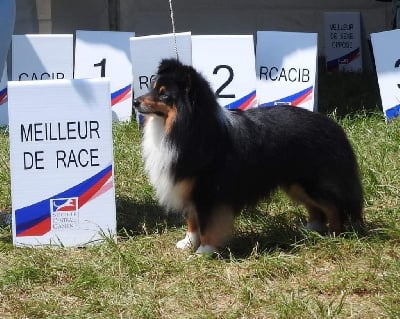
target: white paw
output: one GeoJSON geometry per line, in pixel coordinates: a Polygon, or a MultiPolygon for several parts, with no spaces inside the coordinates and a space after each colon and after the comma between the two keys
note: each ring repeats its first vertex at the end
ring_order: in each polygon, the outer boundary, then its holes
{"type": "Polygon", "coordinates": [[[212,254],[216,252],[218,252],[217,251],[216,247],[208,245],[200,245],[198,249],[196,250],[196,254],[212,254]]]}
{"type": "Polygon", "coordinates": [[[188,249],[196,249],[199,245],[200,243],[199,234],[194,232],[187,232],[185,238],[181,240],[176,243],[176,247],[179,249],[185,250],[188,249]]]}
{"type": "Polygon", "coordinates": [[[326,230],[326,225],[322,223],[319,221],[311,221],[313,222],[308,222],[306,225],[306,227],[308,230],[315,231],[320,233],[324,233],[326,230]]]}

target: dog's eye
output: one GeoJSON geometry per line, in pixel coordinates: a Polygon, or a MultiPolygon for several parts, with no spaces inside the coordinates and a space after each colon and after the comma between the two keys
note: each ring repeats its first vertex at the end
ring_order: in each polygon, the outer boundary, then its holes
{"type": "Polygon", "coordinates": [[[167,104],[171,105],[173,100],[172,97],[166,94],[163,94],[159,95],[159,100],[164,103],[167,104]]]}

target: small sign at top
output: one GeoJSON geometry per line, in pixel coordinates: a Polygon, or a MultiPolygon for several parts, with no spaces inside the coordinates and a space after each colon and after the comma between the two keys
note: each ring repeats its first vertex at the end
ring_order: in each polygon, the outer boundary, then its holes
{"type": "Polygon", "coordinates": [[[325,44],[326,66],[328,72],[342,71],[349,72],[362,72],[362,66],[361,33],[360,12],[325,12],[324,18],[325,38],[325,44]]]}

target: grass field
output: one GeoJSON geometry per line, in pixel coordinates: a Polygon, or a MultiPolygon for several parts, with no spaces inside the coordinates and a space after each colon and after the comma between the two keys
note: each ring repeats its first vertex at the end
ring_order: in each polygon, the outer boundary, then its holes
{"type": "MultiPolygon", "coordinates": [[[[103,244],[85,248],[13,248],[10,226],[0,227],[0,318],[400,318],[400,122],[386,124],[378,107],[378,98],[375,81],[359,75],[349,75],[344,77],[335,76],[320,78],[319,98],[321,110],[333,117],[345,128],[358,157],[365,194],[366,234],[349,233],[345,236],[330,238],[306,231],[302,226],[306,215],[304,209],[291,203],[280,193],[274,194],[271,200],[245,212],[237,219],[233,237],[217,258],[196,257],[189,252],[176,251],[173,244],[184,235],[181,216],[165,215],[156,203],[152,189],[143,173],[140,152],[140,133],[135,123],[114,125],[115,180],[119,237],[118,244],[106,237],[103,244]]],[[[10,211],[11,205],[7,131],[3,129],[0,133],[0,211],[10,211]]]]}

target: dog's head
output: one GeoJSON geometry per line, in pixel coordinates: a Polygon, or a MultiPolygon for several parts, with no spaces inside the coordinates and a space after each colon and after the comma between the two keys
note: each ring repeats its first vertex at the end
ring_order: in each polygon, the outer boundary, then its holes
{"type": "Polygon", "coordinates": [[[210,95],[213,102],[215,99],[214,94],[211,90],[208,84],[199,73],[190,66],[184,65],[180,62],[174,59],[163,59],[160,64],[156,76],[148,93],[136,98],[133,103],[136,110],[140,113],[146,115],[151,115],[161,117],[165,119],[165,131],[169,132],[174,122],[179,114],[188,116],[195,113],[200,109],[198,105],[201,105],[201,109],[205,105],[210,105],[210,103],[205,103],[201,101],[206,95],[210,95]],[[196,92],[202,92],[198,95],[196,92]]]}

